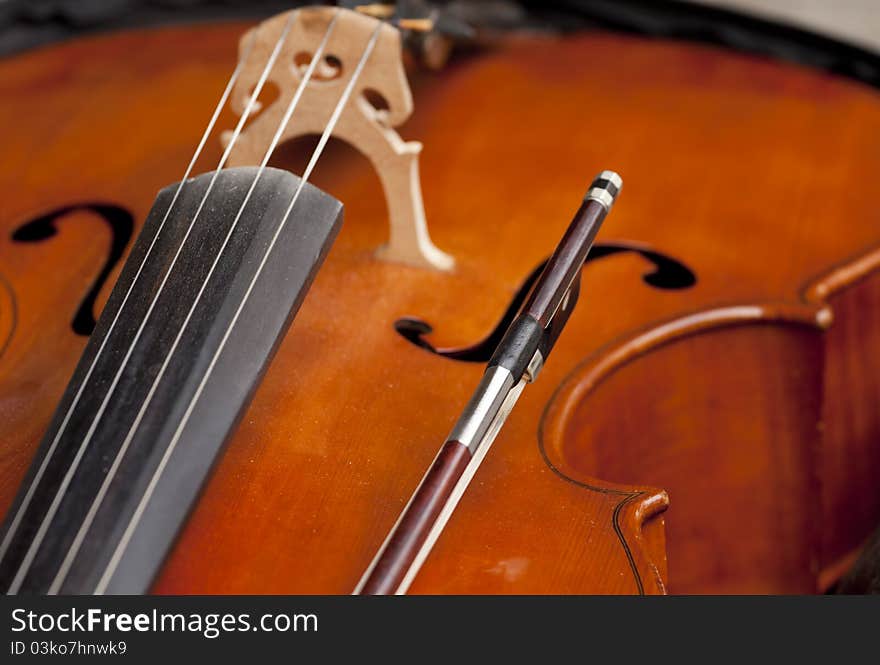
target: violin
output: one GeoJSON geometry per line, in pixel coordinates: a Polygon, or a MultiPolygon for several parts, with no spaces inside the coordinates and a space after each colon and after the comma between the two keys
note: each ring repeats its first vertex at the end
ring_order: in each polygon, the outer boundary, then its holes
{"type": "Polygon", "coordinates": [[[622,188],[622,180],[616,172],[605,170],[594,179],[569,227],[532,288],[528,299],[494,351],[483,377],[458,420],[356,589],[357,594],[404,594],[417,575],[526,385],[536,379],[572,313],[579,297],[581,270],[601,225],[622,188]]]}
{"type": "Polygon", "coordinates": [[[407,593],[811,593],[829,590],[856,559],[880,519],[873,479],[879,470],[880,222],[869,183],[880,170],[880,97],[869,85],[811,68],[685,41],[653,40],[608,31],[494,34],[429,69],[408,62],[403,46],[474,39],[447,14],[352,6],[295,8],[260,22],[177,25],[88,36],[0,60],[3,132],[0,227],[0,455],[0,585],[12,593],[353,593],[369,570],[503,340],[536,291],[577,202],[595,174],[612,167],[627,183],[581,268],[578,301],[539,376],[521,395],[406,587],[407,593]]]}

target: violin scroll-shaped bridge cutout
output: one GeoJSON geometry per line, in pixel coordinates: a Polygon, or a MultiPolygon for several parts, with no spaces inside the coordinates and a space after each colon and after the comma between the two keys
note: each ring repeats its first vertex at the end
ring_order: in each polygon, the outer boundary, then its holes
{"type": "MultiPolygon", "coordinates": [[[[498,322],[484,338],[473,344],[461,347],[438,348],[425,338],[435,329],[427,322],[417,317],[403,317],[394,322],[396,332],[415,345],[437,355],[454,360],[479,363],[488,362],[503,336],[515,318],[547,263],[546,259],[533,270],[518,289],[498,322]]],[[[585,261],[585,265],[602,258],[622,253],[636,253],[649,262],[653,269],[643,274],[642,278],[644,282],[654,288],[665,290],[678,290],[692,287],[697,281],[695,273],[683,263],[669,256],[635,243],[602,243],[594,245],[585,261]]]]}
{"type": "MultiPolygon", "coordinates": [[[[320,135],[328,125],[344,92],[358,69],[358,63],[377,26],[375,18],[347,9],[321,6],[303,8],[291,11],[272,17],[244,34],[240,42],[241,72],[230,96],[232,110],[240,116],[244,113],[251,91],[259,81],[274,49],[280,42],[280,53],[268,74],[266,85],[273,83],[282,94],[245,126],[233,145],[228,161],[229,167],[260,164],[296,93],[312,59],[329,33],[322,57],[303,90],[292,117],[279,138],[283,142],[309,135],[320,135]]],[[[393,128],[402,124],[413,112],[413,102],[402,59],[401,33],[390,24],[382,23],[374,48],[355,81],[354,94],[341,111],[332,133],[366,155],[376,170],[383,187],[389,213],[389,241],[377,250],[379,259],[446,271],[453,267],[454,259],[436,247],[430,238],[423,203],[418,159],[423,145],[416,141],[404,141],[393,128]]],[[[228,147],[232,132],[222,133],[223,144],[228,147]]]]}

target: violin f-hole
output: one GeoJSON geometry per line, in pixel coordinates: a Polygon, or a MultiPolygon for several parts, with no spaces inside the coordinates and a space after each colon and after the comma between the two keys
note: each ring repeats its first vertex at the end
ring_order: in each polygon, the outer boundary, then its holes
{"type": "Polygon", "coordinates": [[[98,202],[85,202],[72,204],[58,208],[18,226],[13,232],[11,237],[14,242],[27,243],[43,242],[58,234],[57,222],[75,212],[84,211],[92,213],[105,222],[111,233],[111,243],[104,264],[78,306],[71,321],[71,328],[77,335],[89,336],[95,328],[96,322],[95,305],[98,296],[113,270],[122,257],[133,233],[134,219],[130,211],[118,205],[98,202]]]}
{"type": "MultiPolygon", "coordinates": [[[[546,264],[546,259],[534,269],[523,282],[511,300],[498,322],[484,338],[472,344],[459,347],[437,348],[425,337],[435,330],[431,324],[418,317],[403,317],[393,322],[396,332],[413,344],[434,354],[453,360],[478,363],[486,363],[525,301],[532,287],[540,276],[546,264]]],[[[678,290],[692,287],[697,281],[695,273],[681,261],[640,244],[619,242],[615,243],[599,243],[593,246],[586,260],[585,265],[602,258],[622,253],[636,253],[644,259],[654,268],[641,276],[644,282],[654,288],[664,290],[678,290]]]]}

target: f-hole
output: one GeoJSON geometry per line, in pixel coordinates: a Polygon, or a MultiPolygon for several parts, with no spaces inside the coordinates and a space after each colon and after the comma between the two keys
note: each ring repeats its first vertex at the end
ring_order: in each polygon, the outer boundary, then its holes
{"type": "Polygon", "coordinates": [[[75,212],[86,211],[95,215],[106,223],[111,233],[111,244],[103,266],[77,308],[71,323],[71,328],[78,335],[89,336],[96,326],[95,305],[98,295],[115,267],[122,257],[133,233],[134,219],[130,211],[120,206],[106,203],[89,202],[74,204],[62,207],[26,222],[15,229],[12,234],[13,242],[30,243],[44,242],[58,234],[57,222],[75,212]]]}
{"type": "MultiPolygon", "coordinates": [[[[396,332],[413,344],[430,352],[454,360],[483,363],[488,362],[507,329],[513,321],[546,264],[546,259],[528,275],[510,302],[499,321],[483,339],[468,346],[448,348],[438,348],[425,338],[435,329],[428,322],[416,317],[399,318],[394,324],[396,332]]],[[[609,256],[622,253],[635,253],[644,258],[653,268],[642,275],[642,280],[651,287],[663,290],[678,290],[692,287],[696,282],[696,274],[680,261],[644,246],[633,243],[604,243],[593,246],[584,265],[609,256]]]]}

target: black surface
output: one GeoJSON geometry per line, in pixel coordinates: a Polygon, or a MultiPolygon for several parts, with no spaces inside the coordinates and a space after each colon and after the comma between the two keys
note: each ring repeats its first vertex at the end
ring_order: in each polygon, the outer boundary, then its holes
{"type": "Polygon", "coordinates": [[[834,593],[845,594],[871,594],[880,595],[880,528],[872,534],[855,564],[843,577],[834,589],[834,593]]]}
{"type": "MultiPolygon", "coordinates": [[[[807,597],[713,596],[667,597],[603,596],[413,596],[399,597],[323,596],[222,596],[75,598],[0,598],[0,615],[7,617],[0,630],[5,662],[142,663],[324,664],[499,663],[636,663],[640,662],[679,663],[871,663],[877,640],[877,618],[880,602],[877,597],[807,597]],[[92,646],[125,643],[126,653],[123,658],[61,657],[40,659],[12,656],[15,641],[28,650],[51,641],[57,645],[92,646]],[[67,630],[73,609],[80,615],[92,609],[96,628],[89,630],[86,621],[69,631],[50,628],[57,621],[67,630]],[[120,631],[115,616],[145,616],[144,624],[120,631]],[[45,619],[46,628],[22,628],[19,619],[28,612],[45,619]],[[186,617],[186,627],[158,629],[161,616],[186,617]]],[[[554,506],[537,506],[533,509],[553,510],[554,506]]]]}
{"type": "MultiPolygon", "coordinates": [[[[46,592],[150,390],[181,328],[185,331],[147,407],[62,589],[71,593],[92,592],[168,447],[252,280],[300,180],[286,171],[266,169],[221,255],[220,250],[257,169],[248,167],[222,171],[171,272],[167,271],[207,187],[211,173],[189,181],[175,205],[76,406],[4,560],[0,564],[0,590],[6,591],[79,449],[85,451],[22,587],[22,591],[46,592]],[[129,348],[134,348],[88,446],[81,447],[129,348]],[[186,328],[182,325],[204,283],[208,283],[186,328]],[[132,344],[154,298],[156,305],[136,343],[132,344]],[[221,257],[210,280],[205,280],[217,255],[221,257]],[[171,275],[159,294],[160,284],[166,273],[171,275]]],[[[307,184],[274,247],[164,470],[108,591],[136,593],[146,591],[222,446],[241,415],[340,227],[341,203],[307,184]]],[[[168,207],[176,185],[161,191],[107,304],[7,519],[11,520],[76,395],[168,207]]]]}
{"type": "Polygon", "coordinates": [[[600,28],[660,38],[699,42],[800,64],[848,77],[880,88],[880,54],[847,42],[781,22],[766,20],[743,13],[676,0],[554,0],[550,2],[526,0],[524,4],[544,20],[563,25],[568,29],[600,28]]]}
{"type": "MultiPolygon", "coordinates": [[[[880,86],[880,55],[855,45],[782,23],[755,18],[745,14],[673,0],[581,0],[465,1],[437,2],[455,17],[495,29],[544,28],[559,30],[606,29],[649,36],[702,42],[798,63],[846,76],[874,86],[880,86]]],[[[163,24],[243,18],[257,20],[306,3],[295,0],[287,2],[276,0],[8,0],[0,3],[0,56],[92,32],[163,24]]]]}

